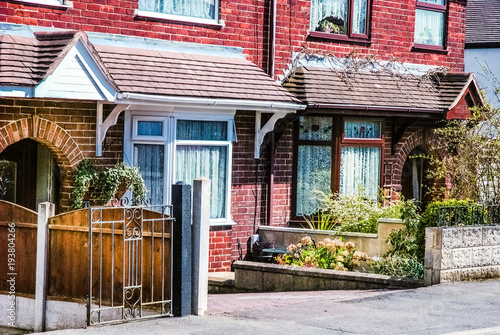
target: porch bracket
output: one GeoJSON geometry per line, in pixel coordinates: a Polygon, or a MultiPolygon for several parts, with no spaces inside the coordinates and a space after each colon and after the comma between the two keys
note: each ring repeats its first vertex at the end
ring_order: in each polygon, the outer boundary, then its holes
{"type": "Polygon", "coordinates": [[[131,105],[127,104],[117,104],[104,121],[103,118],[103,103],[98,101],[97,109],[96,132],[96,156],[102,156],[102,143],[104,140],[108,129],[116,124],[118,120],[119,115],[124,111],[129,109],[131,105]]]}
{"type": "Polygon", "coordinates": [[[265,135],[270,132],[274,130],[275,125],[278,120],[286,116],[288,114],[285,112],[275,112],[271,117],[266,123],[265,125],[261,127],[261,112],[257,110],[256,114],[255,127],[255,137],[254,158],[256,159],[260,158],[260,146],[262,145],[265,135]]]}

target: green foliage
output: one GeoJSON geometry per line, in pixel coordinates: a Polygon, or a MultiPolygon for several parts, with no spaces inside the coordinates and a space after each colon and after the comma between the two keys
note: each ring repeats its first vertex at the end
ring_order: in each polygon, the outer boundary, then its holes
{"type": "Polygon", "coordinates": [[[75,187],[71,197],[72,209],[78,209],[83,207],[83,199],[86,193],[91,189],[90,199],[94,205],[101,206],[105,205],[118,191],[121,185],[124,191],[128,189],[132,191],[134,204],[139,204],[145,200],[146,192],[146,187],[137,167],[131,167],[125,166],[123,162],[117,163],[114,167],[106,169],[99,173],[94,162],[85,158],[80,162],[75,171],[74,176],[75,187]]]}
{"type": "Polygon", "coordinates": [[[361,260],[366,260],[366,254],[356,251],[356,247],[354,243],[349,241],[345,243],[340,240],[332,240],[328,238],[316,243],[309,237],[309,236],[305,236],[299,243],[290,245],[287,249],[288,253],[277,257],[276,260],[279,264],[286,265],[291,265],[327,269],[331,269],[343,271],[352,271],[354,266],[357,266],[361,260]]]}
{"type": "Polygon", "coordinates": [[[423,262],[425,255],[425,229],[428,227],[436,227],[439,219],[439,207],[446,206],[464,206],[477,205],[474,201],[467,199],[468,200],[447,199],[442,201],[436,201],[428,205],[425,211],[423,212],[419,221],[418,228],[415,235],[415,241],[417,248],[415,255],[417,259],[423,262]]]}
{"type": "Polygon", "coordinates": [[[389,256],[384,258],[378,258],[370,262],[369,263],[373,270],[378,274],[400,277],[408,277],[416,279],[420,279],[423,278],[424,271],[423,264],[414,257],[389,256]]]}
{"type": "Polygon", "coordinates": [[[310,229],[323,230],[333,230],[335,226],[335,222],[333,222],[331,215],[327,212],[321,210],[315,215],[305,215],[303,216],[307,224],[310,229]]]}
{"type": "Polygon", "coordinates": [[[386,218],[395,218],[400,219],[407,207],[414,207],[413,201],[401,200],[384,208],[380,203],[366,197],[361,188],[357,194],[351,195],[331,194],[327,196],[323,196],[321,200],[322,209],[320,212],[327,213],[332,223],[332,227],[338,226],[341,232],[377,233],[378,227],[378,219],[383,217],[386,218]]]}
{"type": "Polygon", "coordinates": [[[85,194],[93,181],[98,179],[97,169],[95,164],[92,160],[84,159],[78,165],[74,173],[74,183],[75,187],[72,193],[71,197],[72,209],[78,209],[83,207],[83,199],[85,194]]]}
{"type": "MultiPolygon", "coordinates": [[[[433,152],[447,153],[441,158],[433,157],[430,161],[432,167],[428,172],[429,177],[436,180],[450,178],[452,187],[450,196],[457,199],[471,199],[478,202],[487,202],[496,203],[500,202],[500,170],[497,165],[500,160],[500,109],[492,109],[490,105],[472,108],[472,118],[465,120],[455,120],[447,122],[443,127],[434,130],[440,140],[435,142],[431,148],[433,152]]],[[[441,189],[433,192],[443,193],[441,189]]]]}

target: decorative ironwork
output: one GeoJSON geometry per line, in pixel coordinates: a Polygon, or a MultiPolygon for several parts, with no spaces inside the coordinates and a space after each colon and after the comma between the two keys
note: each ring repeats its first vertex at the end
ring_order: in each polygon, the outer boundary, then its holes
{"type": "MultiPolygon", "coordinates": [[[[172,315],[171,284],[173,278],[166,278],[166,274],[171,267],[166,256],[172,248],[172,225],[174,221],[171,206],[155,206],[91,207],[89,225],[89,296],[87,306],[87,324],[91,325],[142,318],[165,316],[172,315]],[[149,252],[144,252],[147,247],[149,252]]],[[[128,204],[129,200],[122,198],[120,204],[128,204]]]]}
{"type": "Polygon", "coordinates": [[[500,206],[496,205],[470,205],[466,206],[442,206],[438,208],[438,227],[449,226],[464,226],[487,225],[498,225],[500,222],[500,206]]]}

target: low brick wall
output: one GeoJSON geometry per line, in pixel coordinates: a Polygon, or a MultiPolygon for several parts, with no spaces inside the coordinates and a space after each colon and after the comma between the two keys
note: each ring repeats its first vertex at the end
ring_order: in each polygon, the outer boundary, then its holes
{"type": "Polygon", "coordinates": [[[416,280],[405,278],[399,278],[368,273],[351,272],[311,268],[255,262],[237,261],[233,264],[235,271],[235,288],[244,290],[257,292],[262,291],[290,291],[335,290],[367,289],[408,288],[412,288],[423,286],[423,281],[416,280]]]}
{"type": "Polygon", "coordinates": [[[259,240],[264,243],[273,243],[277,246],[286,246],[298,243],[300,239],[306,236],[310,236],[314,241],[320,241],[326,238],[342,238],[343,242],[350,241],[355,243],[358,250],[363,252],[370,256],[380,256],[386,253],[388,249],[386,241],[391,231],[398,230],[403,227],[403,221],[396,219],[379,219],[378,234],[354,233],[345,233],[337,234],[333,231],[317,230],[311,229],[265,226],[259,226],[259,240]]]}
{"type": "Polygon", "coordinates": [[[426,228],[426,254],[424,268],[424,280],[426,285],[431,285],[451,281],[459,281],[483,278],[500,277],[500,226],[476,226],[472,227],[453,227],[431,228],[426,228]]]}

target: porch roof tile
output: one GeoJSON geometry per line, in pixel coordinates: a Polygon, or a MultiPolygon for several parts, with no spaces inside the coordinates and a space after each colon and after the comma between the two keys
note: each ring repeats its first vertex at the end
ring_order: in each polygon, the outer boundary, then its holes
{"type": "Polygon", "coordinates": [[[472,74],[466,73],[441,74],[432,79],[427,79],[422,76],[410,75],[399,76],[394,74],[375,72],[358,72],[346,74],[329,68],[304,66],[299,68],[285,81],[284,86],[299,99],[310,106],[327,105],[340,105],[380,107],[393,107],[428,110],[448,110],[465,89],[470,82],[475,80],[472,74]]]}
{"type": "Polygon", "coordinates": [[[78,40],[82,39],[110,81],[120,92],[141,93],[173,96],[206,97],[221,99],[230,99],[300,103],[297,98],[272,79],[256,65],[240,57],[226,57],[199,55],[192,54],[97,45],[92,45],[88,40],[85,33],[76,31],[62,31],[64,32],[35,33],[35,38],[31,38],[9,35],[0,35],[0,85],[11,86],[35,86],[39,84],[56,69],[59,63],[78,40]]]}

